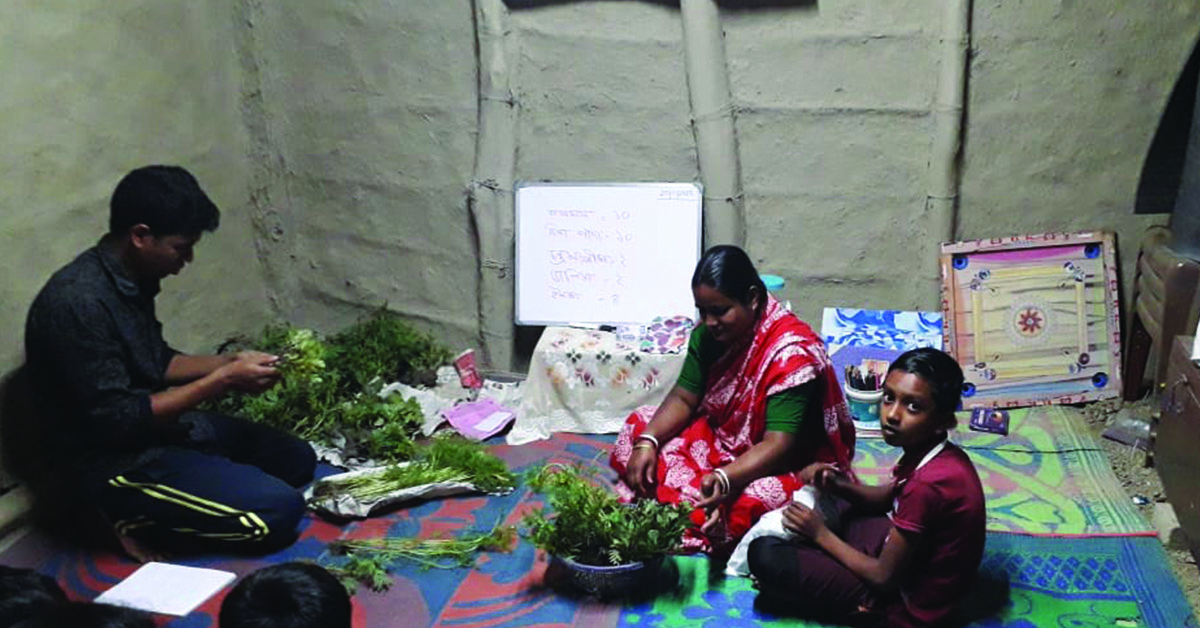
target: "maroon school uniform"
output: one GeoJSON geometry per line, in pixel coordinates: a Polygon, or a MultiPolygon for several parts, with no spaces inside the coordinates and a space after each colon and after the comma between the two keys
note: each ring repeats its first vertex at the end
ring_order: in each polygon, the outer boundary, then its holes
{"type": "Polygon", "coordinates": [[[893,470],[893,481],[898,489],[891,518],[894,526],[900,530],[920,535],[925,551],[909,569],[909,579],[900,589],[900,599],[887,610],[888,625],[902,628],[932,626],[945,618],[955,604],[973,585],[983,553],[985,540],[985,505],[982,487],[976,470],[965,452],[948,442],[944,449],[919,469],[915,469],[925,454],[903,456],[893,470]]]}

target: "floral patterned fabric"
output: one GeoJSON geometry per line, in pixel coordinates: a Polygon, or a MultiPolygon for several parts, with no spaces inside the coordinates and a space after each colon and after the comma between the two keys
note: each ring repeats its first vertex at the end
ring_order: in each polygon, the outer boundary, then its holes
{"type": "Polygon", "coordinates": [[[658,317],[650,324],[640,338],[640,350],[647,353],[680,353],[687,347],[694,324],[691,318],[680,315],[668,318],[658,317]]]}
{"type": "MultiPolygon", "coordinates": [[[[764,513],[785,505],[793,492],[803,485],[795,473],[813,461],[835,462],[849,471],[854,449],[855,432],[844,398],[821,340],[811,328],[769,296],[767,306],[756,325],[753,338],[741,346],[730,347],[710,368],[705,389],[696,418],[676,437],[662,444],[657,467],[657,500],[668,503],[695,502],[701,500],[700,480],[714,469],[729,464],[763,439],[767,397],[818,378],[823,384],[819,387],[825,438],[820,442],[799,442],[789,473],[759,478],[748,485],[733,503],[722,505],[725,528],[710,537],[700,533],[698,527],[706,517],[699,509],[692,514],[696,526],[685,538],[685,548],[695,551],[729,550],[764,513]]],[[[634,442],[653,416],[656,407],[645,406],[630,415],[619,435],[609,462],[622,477],[634,442]]],[[[633,500],[633,491],[621,481],[616,487],[623,500],[633,500]]]]}
{"type": "Polygon", "coordinates": [[[555,432],[592,433],[616,433],[627,416],[641,405],[660,403],[678,377],[685,358],[685,354],[652,354],[640,352],[636,342],[624,342],[611,332],[561,327],[547,327],[535,348],[515,424],[505,439],[508,444],[516,445],[547,438],[555,432]]]}

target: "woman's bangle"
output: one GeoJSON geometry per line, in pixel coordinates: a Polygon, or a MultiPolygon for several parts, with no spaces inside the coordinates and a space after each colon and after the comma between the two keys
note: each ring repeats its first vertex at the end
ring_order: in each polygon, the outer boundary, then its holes
{"type": "Polygon", "coordinates": [[[651,443],[647,442],[639,442],[632,446],[634,450],[641,449],[655,451],[657,451],[655,447],[651,443]]]}
{"type": "Polygon", "coordinates": [[[723,494],[728,495],[731,491],[730,480],[726,472],[721,468],[716,468],[713,472],[716,476],[721,487],[723,494]]]}
{"type": "Polygon", "coordinates": [[[650,434],[643,433],[637,437],[636,441],[646,441],[652,444],[656,450],[660,448],[660,444],[657,438],[650,434]]]}

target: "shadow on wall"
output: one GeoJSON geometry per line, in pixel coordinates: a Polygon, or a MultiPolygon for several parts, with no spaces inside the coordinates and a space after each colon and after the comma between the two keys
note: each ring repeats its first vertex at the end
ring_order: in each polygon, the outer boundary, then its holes
{"type": "Polygon", "coordinates": [[[1175,208],[1183,176],[1189,143],[1193,129],[1197,98],[1197,90],[1200,79],[1200,36],[1178,77],[1163,113],[1144,162],[1138,185],[1135,208],[1135,214],[1171,213],[1175,208]]]}
{"type": "MultiPolygon", "coordinates": [[[[819,0],[716,0],[716,4],[722,8],[734,10],[749,10],[788,7],[816,8],[819,0]]],[[[502,0],[511,9],[522,9],[576,3],[581,0],[502,0]]],[[[676,6],[680,4],[679,0],[640,0],[644,3],[668,6],[676,6]]]]}
{"type": "Polygon", "coordinates": [[[50,464],[45,451],[44,437],[40,432],[35,416],[35,408],[26,367],[22,365],[0,379],[0,458],[6,475],[31,488],[43,484],[47,468],[50,464]]]}
{"type": "Polygon", "coordinates": [[[56,453],[52,438],[46,429],[47,423],[38,411],[26,365],[22,366],[0,378],[0,459],[6,475],[28,488],[34,499],[33,518],[36,525],[49,532],[89,544],[103,544],[108,541],[101,526],[86,512],[81,511],[56,464],[61,458],[56,453]]]}

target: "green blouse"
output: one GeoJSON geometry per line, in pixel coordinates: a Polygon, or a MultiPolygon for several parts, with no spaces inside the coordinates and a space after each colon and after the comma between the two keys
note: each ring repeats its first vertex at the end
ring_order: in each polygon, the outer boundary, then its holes
{"type": "MultiPolygon", "coordinates": [[[[805,418],[812,414],[821,414],[821,403],[813,403],[821,392],[816,385],[818,380],[814,379],[768,397],[766,408],[766,430],[783,432],[791,434],[799,434],[805,418]]],[[[707,373],[712,364],[721,356],[725,347],[714,339],[705,325],[697,325],[691,334],[686,359],[676,384],[694,394],[703,396],[707,373]]],[[[818,416],[809,420],[820,426],[822,418],[818,416]]]]}

